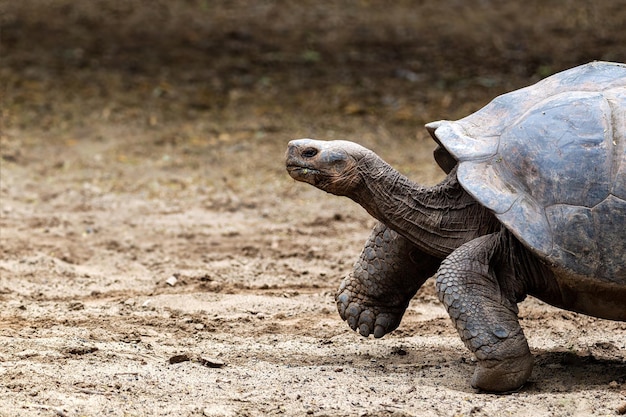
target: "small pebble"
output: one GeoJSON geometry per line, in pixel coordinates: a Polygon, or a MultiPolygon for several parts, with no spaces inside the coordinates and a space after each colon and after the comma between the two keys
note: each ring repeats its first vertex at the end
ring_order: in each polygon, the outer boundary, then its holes
{"type": "Polygon", "coordinates": [[[173,286],[177,283],[178,279],[174,276],[170,276],[166,281],[167,284],[171,286],[173,286]]]}
{"type": "Polygon", "coordinates": [[[225,366],[225,362],[215,358],[207,357],[202,356],[190,353],[185,353],[183,354],[175,355],[169,358],[168,362],[171,364],[175,364],[184,362],[189,361],[195,362],[201,365],[211,368],[220,368],[225,366]]]}
{"type": "Polygon", "coordinates": [[[175,355],[169,358],[168,362],[171,364],[175,364],[184,362],[192,360],[188,354],[182,354],[180,355],[175,355]]]}
{"type": "Polygon", "coordinates": [[[225,362],[215,358],[203,357],[197,356],[196,361],[200,364],[210,368],[220,368],[224,366],[225,366],[225,362]]]}

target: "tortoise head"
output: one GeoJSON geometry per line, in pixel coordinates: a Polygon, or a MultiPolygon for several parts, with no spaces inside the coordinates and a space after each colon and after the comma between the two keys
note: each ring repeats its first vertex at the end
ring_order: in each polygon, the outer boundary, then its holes
{"type": "Polygon", "coordinates": [[[289,174],[295,180],[308,183],[327,192],[337,195],[349,196],[362,181],[359,171],[360,162],[373,152],[355,143],[347,141],[322,141],[310,139],[299,139],[289,142],[286,157],[286,167],[289,174]]]}

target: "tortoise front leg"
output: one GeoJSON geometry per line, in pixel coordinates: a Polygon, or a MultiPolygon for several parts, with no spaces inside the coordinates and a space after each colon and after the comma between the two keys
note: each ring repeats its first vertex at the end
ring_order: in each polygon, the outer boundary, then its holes
{"type": "Polygon", "coordinates": [[[474,353],[478,361],[472,381],[472,386],[486,391],[501,392],[513,391],[521,387],[530,377],[533,365],[533,360],[525,337],[518,321],[517,297],[510,283],[516,281],[510,276],[504,276],[511,273],[514,267],[506,265],[507,258],[503,261],[497,254],[507,252],[502,246],[506,240],[497,233],[480,237],[461,246],[448,256],[442,263],[436,275],[436,287],[440,301],[444,304],[465,345],[474,353]]]}
{"type": "Polygon", "coordinates": [[[406,239],[379,222],[374,228],[353,270],[342,282],[335,298],[340,316],[347,321],[350,327],[366,338],[371,334],[378,338],[397,328],[410,300],[425,281],[435,273],[441,261],[420,251],[406,239]]]}

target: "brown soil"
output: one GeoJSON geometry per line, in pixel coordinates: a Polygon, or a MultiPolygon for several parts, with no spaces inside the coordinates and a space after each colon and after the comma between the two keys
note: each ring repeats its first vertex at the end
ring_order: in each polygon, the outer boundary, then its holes
{"type": "Polygon", "coordinates": [[[537,364],[530,381],[520,392],[502,396],[477,393],[468,384],[474,365],[428,282],[414,299],[399,329],[380,340],[361,338],[337,317],[333,296],[339,281],[350,269],[374,222],[359,206],[292,181],[284,171],[283,156],[287,140],[298,137],[345,138],[365,144],[415,180],[432,184],[442,177],[431,158],[433,146],[421,126],[429,120],[466,116],[500,93],[529,84],[556,71],[595,59],[626,61],[626,2],[622,0],[588,2],[531,0],[527,2],[396,1],[123,1],[26,0],[0,3],[0,114],[1,120],[0,253],[0,416],[248,416],[298,415],[489,416],[605,416],[626,412],[626,324],[596,319],[552,308],[532,298],[521,304],[520,316],[537,364]]]}

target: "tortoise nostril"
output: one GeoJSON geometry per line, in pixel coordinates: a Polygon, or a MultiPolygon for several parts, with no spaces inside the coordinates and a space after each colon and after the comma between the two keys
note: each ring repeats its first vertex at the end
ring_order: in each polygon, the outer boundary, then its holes
{"type": "Polygon", "coordinates": [[[311,158],[317,155],[318,154],[318,150],[317,149],[312,147],[307,147],[309,148],[304,149],[301,154],[303,158],[311,158]]]}

